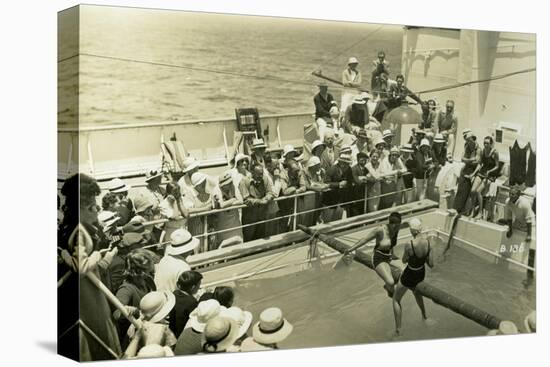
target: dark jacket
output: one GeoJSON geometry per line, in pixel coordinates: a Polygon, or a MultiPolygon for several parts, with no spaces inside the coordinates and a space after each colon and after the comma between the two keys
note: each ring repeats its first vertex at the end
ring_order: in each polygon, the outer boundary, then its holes
{"type": "Polygon", "coordinates": [[[192,296],[178,289],[174,291],[174,295],[176,300],[175,305],[170,314],[170,322],[169,326],[177,338],[180,335],[188,321],[190,313],[198,306],[198,301],[192,296]]]}

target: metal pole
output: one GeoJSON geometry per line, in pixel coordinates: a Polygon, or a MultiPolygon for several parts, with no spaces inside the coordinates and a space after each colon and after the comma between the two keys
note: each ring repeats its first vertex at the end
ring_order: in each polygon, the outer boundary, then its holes
{"type": "Polygon", "coordinates": [[[294,196],[294,213],[292,219],[293,217],[293,231],[297,230],[296,229],[297,223],[297,196],[294,196]]]}
{"type": "Polygon", "coordinates": [[[208,250],[208,224],[207,217],[205,214],[204,218],[203,227],[203,241],[202,252],[207,252],[208,250]]]}
{"type": "Polygon", "coordinates": [[[364,209],[363,214],[367,213],[367,186],[365,183],[364,194],[364,209]]]}

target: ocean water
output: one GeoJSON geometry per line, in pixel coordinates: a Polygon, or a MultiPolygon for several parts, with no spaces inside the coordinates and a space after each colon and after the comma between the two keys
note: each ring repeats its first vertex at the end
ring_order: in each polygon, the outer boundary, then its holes
{"type": "MultiPolygon", "coordinates": [[[[316,84],[319,80],[311,75],[311,71],[322,70],[323,74],[339,80],[349,57],[354,56],[359,58],[364,87],[370,87],[371,60],[375,60],[378,50],[385,50],[393,75],[401,69],[402,26],[280,18],[260,17],[112,7],[80,6],[80,57],[69,58],[77,53],[75,45],[68,40],[76,30],[77,23],[60,23],[60,35],[59,60],[67,59],[58,63],[59,80],[58,93],[60,100],[58,115],[60,125],[69,125],[75,121],[78,113],[81,126],[105,124],[123,124],[232,117],[236,107],[257,107],[262,114],[314,111],[312,99],[317,91],[316,84]],[[65,102],[77,89],[79,93],[78,109],[65,102]],[[181,66],[173,67],[105,58],[103,56],[181,66]]],[[[339,100],[341,91],[335,86],[328,89],[339,100]]]]}

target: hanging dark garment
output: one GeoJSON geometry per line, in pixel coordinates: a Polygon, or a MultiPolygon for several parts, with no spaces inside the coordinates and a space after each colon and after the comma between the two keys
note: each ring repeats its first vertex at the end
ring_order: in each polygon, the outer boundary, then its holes
{"type": "Polygon", "coordinates": [[[526,167],[527,146],[523,148],[520,148],[517,139],[514,143],[513,147],[509,148],[510,158],[510,171],[509,184],[514,185],[518,184],[519,185],[525,183],[526,173],[526,167]]]}
{"type": "Polygon", "coordinates": [[[526,174],[525,183],[527,187],[531,187],[535,186],[536,182],[536,155],[535,153],[532,149],[530,143],[528,144],[529,150],[529,155],[527,163],[527,169],[526,174]]]}

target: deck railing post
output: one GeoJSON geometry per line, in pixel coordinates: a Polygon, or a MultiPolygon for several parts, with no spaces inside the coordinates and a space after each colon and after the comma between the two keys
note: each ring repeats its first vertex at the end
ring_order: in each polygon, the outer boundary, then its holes
{"type": "Polygon", "coordinates": [[[292,220],[293,218],[293,224],[292,226],[294,232],[297,228],[297,198],[298,198],[295,194],[294,199],[294,210],[292,220]]]}
{"type": "Polygon", "coordinates": [[[202,252],[207,252],[208,250],[208,219],[207,221],[208,216],[204,214],[203,219],[204,217],[203,224],[203,245],[202,252]]]}
{"type": "Polygon", "coordinates": [[[367,213],[367,186],[365,183],[364,192],[364,207],[363,214],[367,213]]]}

